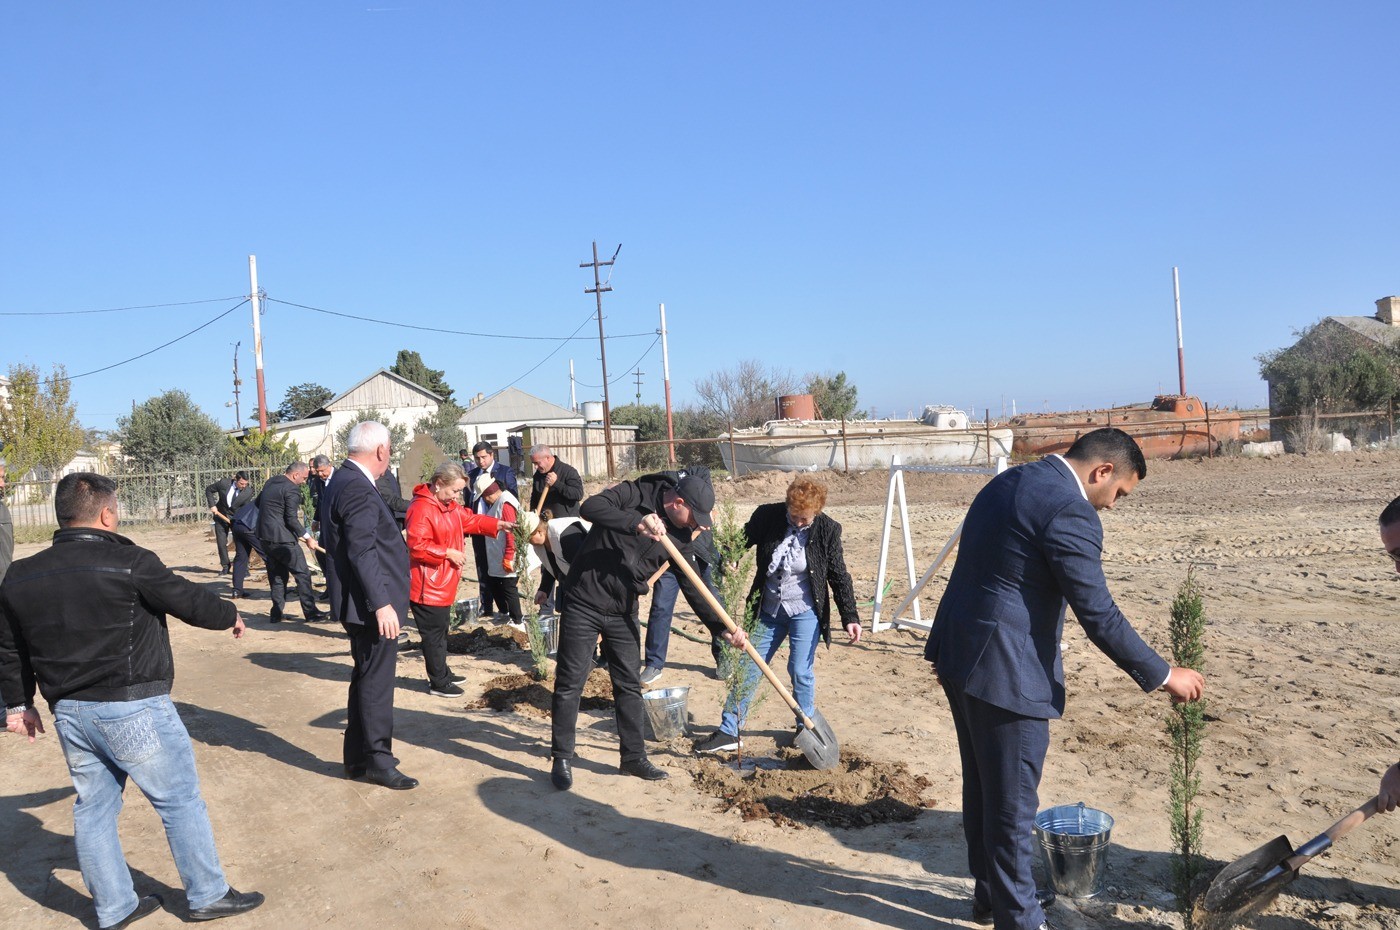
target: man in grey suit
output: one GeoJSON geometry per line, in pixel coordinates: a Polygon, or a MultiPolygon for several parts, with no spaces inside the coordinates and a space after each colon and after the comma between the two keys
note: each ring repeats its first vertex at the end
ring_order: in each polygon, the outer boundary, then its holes
{"type": "Polygon", "coordinates": [[[409,553],[393,514],[374,485],[387,470],[390,462],[390,434],[384,424],[367,420],[353,427],[347,440],[349,456],[325,488],[320,506],[322,541],[327,553],[327,586],[332,617],[343,625],[349,637],[354,665],[350,682],[343,759],[346,775],[396,790],[413,789],[419,782],[399,772],[392,750],[392,738],[397,638],[409,608],[409,553]]]}
{"type": "Polygon", "coordinates": [[[999,474],[976,496],[965,519],[956,563],[936,614],[925,652],[947,696],[959,742],[963,779],[963,822],[974,889],[972,920],[1002,930],[1045,930],[1049,927],[1031,875],[1033,822],[1038,804],[1038,787],[1049,740],[1048,720],[1061,717],[1066,695],[1059,647],[1067,604],[1091,640],[1145,691],[1165,689],[1176,702],[1199,699],[1204,678],[1194,670],[1172,667],[1142,640],[1115,604],[1102,571],[1102,527],[1096,511],[1110,509],[1146,476],[1146,464],[1135,440],[1119,429],[1099,429],[1083,435],[1064,456],[1053,455],[999,474]]]}

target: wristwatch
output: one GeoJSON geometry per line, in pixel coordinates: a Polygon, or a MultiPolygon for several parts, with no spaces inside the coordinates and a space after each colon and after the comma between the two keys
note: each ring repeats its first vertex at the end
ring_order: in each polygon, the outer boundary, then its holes
{"type": "Polygon", "coordinates": [[[29,709],[29,705],[20,705],[12,707],[6,707],[6,716],[20,715],[29,709]]]}

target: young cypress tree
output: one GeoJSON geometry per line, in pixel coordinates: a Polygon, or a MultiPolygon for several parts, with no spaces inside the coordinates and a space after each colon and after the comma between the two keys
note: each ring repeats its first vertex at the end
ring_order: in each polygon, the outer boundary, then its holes
{"type": "MultiPolygon", "coordinates": [[[[1206,724],[1204,701],[1173,704],[1167,723],[1172,750],[1170,798],[1171,808],[1171,830],[1174,847],[1172,862],[1172,882],[1186,930],[1196,930],[1191,904],[1193,890],[1205,869],[1205,859],[1202,853],[1203,813],[1196,804],[1200,789],[1199,761],[1206,724]]],[[[1204,633],[1206,624],[1202,589],[1191,567],[1171,604],[1169,631],[1175,666],[1204,671],[1204,633]]]]}

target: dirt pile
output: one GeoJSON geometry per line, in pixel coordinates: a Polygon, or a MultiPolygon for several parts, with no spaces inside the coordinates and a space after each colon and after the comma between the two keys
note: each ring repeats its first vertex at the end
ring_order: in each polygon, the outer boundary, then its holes
{"type": "Polygon", "coordinates": [[[447,649],[450,654],[478,656],[494,650],[513,652],[523,649],[528,650],[528,634],[504,626],[494,628],[479,627],[453,632],[448,635],[447,649]]]}
{"type": "MultiPolygon", "coordinates": [[[[532,716],[549,718],[553,694],[553,680],[539,681],[529,674],[514,674],[497,677],[487,682],[482,697],[467,706],[473,709],[487,709],[505,712],[516,712],[532,716]]],[[[598,669],[591,674],[585,685],[579,708],[586,711],[611,710],[614,706],[611,683],[606,671],[598,669]]]]}
{"type": "Polygon", "coordinates": [[[754,765],[746,759],[742,773],[732,763],[710,758],[687,760],[696,786],[703,793],[720,799],[722,811],[737,809],[746,821],[768,819],[781,826],[818,825],[849,828],[913,821],[923,809],[934,807],[934,800],[924,797],[931,784],[927,778],[910,773],[903,763],[877,762],[849,749],[842,751],[838,767],[823,772],[813,769],[799,750],[788,747],[754,765]]]}

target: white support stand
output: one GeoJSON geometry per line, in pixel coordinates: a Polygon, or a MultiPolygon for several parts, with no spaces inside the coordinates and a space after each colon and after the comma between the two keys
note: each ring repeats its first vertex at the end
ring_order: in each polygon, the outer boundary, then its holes
{"type": "Polygon", "coordinates": [[[928,569],[916,582],[913,549],[903,477],[903,472],[996,475],[1006,470],[1009,461],[1004,457],[996,457],[994,467],[962,466],[903,466],[895,455],[891,462],[885,516],[882,531],[874,607],[870,630],[872,634],[888,627],[898,626],[930,630],[931,622],[923,621],[919,594],[942,566],[959,541],[962,529],[961,521],[928,569]],[[892,519],[897,498],[910,591],[892,613],[892,619],[882,622],[884,590],[887,573],[892,519]],[[912,607],[912,619],[902,619],[905,612],[912,607]]]}

